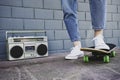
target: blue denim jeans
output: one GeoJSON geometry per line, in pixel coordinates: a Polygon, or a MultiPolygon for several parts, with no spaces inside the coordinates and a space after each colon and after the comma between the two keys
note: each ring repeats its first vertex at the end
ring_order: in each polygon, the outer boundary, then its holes
{"type": "MultiPolygon", "coordinates": [[[[77,12],[77,6],[78,8],[77,2],[78,4],[77,0],[62,0],[62,5],[64,16],[64,20],[66,27],[67,30],[69,35],[72,42],[77,41],[81,40],[80,39],[79,29],[78,27],[77,12]]],[[[91,27],[95,30],[100,30],[105,28],[105,27],[106,11],[105,13],[106,9],[106,0],[89,0],[91,15],[92,26],[94,27],[91,27]]]]}

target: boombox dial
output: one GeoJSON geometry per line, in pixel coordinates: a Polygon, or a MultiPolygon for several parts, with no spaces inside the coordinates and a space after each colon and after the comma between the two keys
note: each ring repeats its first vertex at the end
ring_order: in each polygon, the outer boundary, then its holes
{"type": "Polygon", "coordinates": [[[47,46],[44,44],[40,44],[37,49],[37,53],[40,55],[45,55],[47,52],[47,46]]]}
{"type": "Polygon", "coordinates": [[[20,58],[23,54],[23,49],[19,46],[15,46],[13,47],[12,47],[10,51],[10,55],[14,58],[20,58]]]}

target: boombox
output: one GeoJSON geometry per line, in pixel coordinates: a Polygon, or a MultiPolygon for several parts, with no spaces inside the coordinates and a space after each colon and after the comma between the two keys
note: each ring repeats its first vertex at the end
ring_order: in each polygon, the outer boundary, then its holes
{"type": "Polygon", "coordinates": [[[26,36],[24,37],[8,37],[7,42],[7,48],[8,60],[12,60],[25,59],[29,58],[42,57],[48,56],[48,46],[47,37],[45,36],[26,36]]]}

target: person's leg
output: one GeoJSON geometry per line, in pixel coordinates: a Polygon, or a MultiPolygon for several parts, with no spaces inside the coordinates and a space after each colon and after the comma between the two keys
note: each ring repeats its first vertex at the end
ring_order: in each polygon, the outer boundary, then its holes
{"type": "Polygon", "coordinates": [[[62,0],[62,5],[64,16],[64,21],[69,35],[71,40],[73,43],[74,47],[70,54],[65,57],[67,59],[77,59],[79,54],[80,56],[82,54],[83,56],[83,52],[81,51],[80,50],[81,45],[79,31],[77,17],[77,0],[62,0]]]}
{"type": "Polygon", "coordinates": [[[103,29],[101,30],[94,30],[94,37],[98,36],[99,35],[103,35],[103,29]]]}
{"type": "Polygon", "coordinates": [[[79,43],[80,45],[80,40],[79,42],[80,38],[78,26],[77,15],[77,0],[62,0],[62,5],[64,16],[64,21],[69,35],[72,42],[73,42],[74,46],[78,45],[79,43]]]}
{"type": "Polygon", "coordinates": [[[95,48],[99,49],[103,48],[108,49],[110,48],[105,44],[103,37],[103,31],[105,27],[106,17],[106,0],[89,0],[90,4],[91,16],[92,24],[95,34],[94,32],[94,37],[96,38],[93,39],[95,44],[95,48]]]}
{"type": "Polygon", "coordinates": [[[90,6],[91,15],[92,25],[94,30],[103,30],[105,28],[106,16],[106,0],[89,0],[90,6]]]}

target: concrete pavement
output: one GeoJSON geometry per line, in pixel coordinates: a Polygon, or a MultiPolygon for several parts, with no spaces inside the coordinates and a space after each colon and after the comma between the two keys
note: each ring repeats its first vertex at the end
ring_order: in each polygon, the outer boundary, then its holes
{"type": "Polygon", "coordinates": [[[0,80],[120,80],[120,49],[116,49],[117,54],[116,57],[112,58],[110,63],[103,63],[103,61],[91,61],[88,63],[84,63],[82,59],[81,58],[77,60],[65,60],[64,57],[67,53],[51,54],[50,56],[43,58],[29,59],[25,60],[11,61],[0,61],[0,80]]]}

